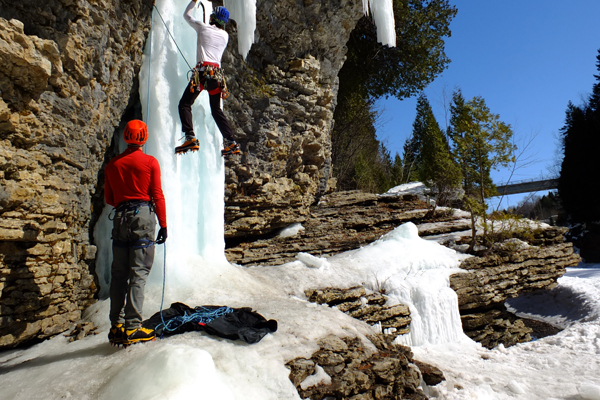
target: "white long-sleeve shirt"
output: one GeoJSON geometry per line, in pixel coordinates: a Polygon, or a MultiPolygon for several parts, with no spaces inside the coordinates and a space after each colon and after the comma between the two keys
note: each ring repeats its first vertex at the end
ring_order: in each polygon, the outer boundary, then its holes
{"type": "Polygon", "coordinates": [[[228,42],[228,35],[226,31],[198,20],[192,16],[192,12],[196,4],[194,1],[190,1],[184,12],[184,18],[188,23],[197,33],[197,52],[196,59],[197,63],[209,62],[217,64],[221,67],[221,59],[228,42]]]}

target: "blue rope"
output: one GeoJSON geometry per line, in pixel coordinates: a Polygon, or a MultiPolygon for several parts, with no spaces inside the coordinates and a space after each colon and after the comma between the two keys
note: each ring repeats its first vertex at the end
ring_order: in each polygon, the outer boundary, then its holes
{"type": "MultiPolygon", "coordinates": [[[[163,271],[163,280],[162,293],[160,309],[160,313],[161,317],[162,325],[165,325],[165,323],[163,315],[163,307],[165,295],[166,277],[166,243],[167,242],[163,243],[164,247],[163,271]]],[[[162,339],[164,335],[164,329],[163,331],[160,338],[162,339]]]]}
{"type": "Polygon", "coordinates": [[[185,57],[179,46],[177,42],[171,33],[165,21],[160,13],[158,9],[155,4],[154,8],[162,21],[165,28],[167,32],[175,44],[179,52],[184,60],[188,66],[189,69],[193,69],[192,68],[185,57]]]}
{"type": "Polygon", "coordinates": [[[161,317],[162,323],[158,325],[155,329],[163,328],[162,332],[175,332],[181,325],[191,322],[198,324],[202,323],[205,324],[210,322],[217,318],[224,316],[234,311],[233,309],[227,306],[223,306],[214,310],[210,310],[204,307],[198,307],[202,309],[190,314],[189,315],[186,311],[183,316],[177,316],[172,318],[165,322],[162,313],[162,306],[161,309],[161,317]]]}
{"type": "Polygon", "coordinates": [[[163,338],[165,332],[172,332],[179,328],[182,325],[189,322],[200,323],[207,323],[217,318],[228,314],[234,311],[231,307],[225,306],[212,310],[205,307],[199,307],[199,310],[191,314],[184,313],[184,316],[176,316],[167,321],[165,321],[163,314],[163,310],[165,294],[166,280],[166,241],[164,245],[163,272],[163,283],[160,309],[161,323],[155,327],[155,331],[162,327],[163,327],[160,338],[163,338]]]}
{"type": "MultiPolygon", "coordinates": [[[[147,95],[146,102],[147,100],[146,122],[149,123],[150,103],[150,85],[151,79],[150,81],[151,72],[152,50],[152,32],[149,36],[149,41],[148,45],[150,46],[149,49],[148,70],[147,89],[147,95]]],[[[153,20],[153,13],[151,13],[151,26],[152,28],[153,20]]]]}

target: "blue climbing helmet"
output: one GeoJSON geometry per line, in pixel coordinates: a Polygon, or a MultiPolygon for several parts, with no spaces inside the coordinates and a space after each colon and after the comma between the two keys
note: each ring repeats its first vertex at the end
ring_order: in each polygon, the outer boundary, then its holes
{"type": "Polygon", "coordinates": [[[222,26],[224,26],[229,20],[229,12],[226,8],[222,6],[219,6],[214,9],[212,14],[211,17],[215,22],[222,26]]]}

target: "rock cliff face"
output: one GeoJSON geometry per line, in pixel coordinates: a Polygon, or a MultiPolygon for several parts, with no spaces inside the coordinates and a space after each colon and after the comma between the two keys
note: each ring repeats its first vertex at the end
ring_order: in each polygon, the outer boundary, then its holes
{"type": "MultiPolygon", "coordinates": [[[[297,252],[306,252],[314,255],[325,256],[360,247],[373,241],[402,223],[413,222],[418,226],[420,236],[443,243],[451,247],[459,244],[457,238],[470,235],[470,222],[460,210],[447,210],[436,216],[435,222],[430,220],[426,204],[412,195],[380,196],[352,191],[331,193],[322,197],[319,203],[311,208],[311,213],[303,223],[303,229],[291,237],[275,237],[233,244],[225,250],[229,260],[241,265],[274,265],[293,261],[297,252]]],[[[553,288],[567,267],[577,265],[581,258],[573,252],[573,245],[564,241],[565,228],[547,227],[535,231],[526,243],[512,239],[500,245],[498,250],[482,256],[467,258],[460,266],[466,272],[452,275],[450,279],[451,287],[457,292],[463,329],[468,336],[490,348],[502,343],[506,346],[531,340],[530,330],[522,320],[507,312],[504,303],[507,299],[517,297],[522,293],[553,288]]],[[[344,312],[352,307],[352,302],[342,302],[340,298],[318,301],[338,306],[344,312]]],[[[398,327],[398,333],[404,333],[402,328],[398,327]]],[[[328,292],[327,288],[316,288],[328,292]]]]}
{"type": "MultiPolygon", "coordinates": [[[[102,203],[103,164],[115,154],[110,143],[126,121],[138,115],[137,77],[150,24],[153,1],[145,0],[88,1],[50,0],[45,2],[0,0],[0,241],[0,348],[62,332],[75,322],[96,293],[92,276],[96,249],[93,244],[94,204],[98,210],[102,203]]],[[[264,0],[257,3],[257,39],[245,61],[237,53],[236,22],[229,24],[230,46],[223,59],[231,95],[224,104],[245,154],[228,165],[226,180],[226,236],[233,237],[265,234],[304,217],[318,192],[325,192],[329,176],[330,132],[337,91],[337,74],[343,63],[347,38],[362,14],[362,2],[351,0],[264,0]]]]}
{"type": "Polygon", "coordinates": [[[491,349],[501,343],[507,346],[531,340],[530,331],[522,321],[506,311],[504,303],[507,299],[517,297],[521,294],[534,291],[551,289],[557,285],[556,280],[565,274],[565,268],[577,265],[581,259],[573,250],[572,244],[562,242],[562,236],[566,230],[552,229],[545,232],[549,234],[544,240],[544,247],[531,247],[488,256],[469,258],[460,265],[467,272],[451,275],[450,280],[451,287],[457,292],[463,329],[467,335],[491,349]]]}
{"type": "Polygon", "coordinates": [[[300,220],[307,215],[316,195],[325,191],[328,184],[331,154],[330,131],[332,126],[338,86],[337,76],[345,58],[345,45],[352,30],[362,15],[362,2],[350,0],[334,1],[320,0],[257,1],[257,43],[253,45],[245,62],[236,52],[235,27],[231,26],[232,39],[223,63],[230,79],[228,83],[230,94],[223,107],[236,128],[235,133],[242,146],[243,155],[239,161],[231,161],[226,172],[226,220],[225,233],[227,238],[262,235],[300,220]]]}
{"type": "Polygon", "coordinates": [[[150,27],[152,1],[85,1],[59,0],[45,2],[0,0],[0,324],[0,347],[12,346],[34,338],[44,338],[66,330],[80,318],[81,311],[92,302],[95,289],[90,271],[95,257],[95,247],[91,243],[92,198],[102,190],[98,186],[99,176],[114,134],[128,105],[141,63],[143,46],[150,27]]]}

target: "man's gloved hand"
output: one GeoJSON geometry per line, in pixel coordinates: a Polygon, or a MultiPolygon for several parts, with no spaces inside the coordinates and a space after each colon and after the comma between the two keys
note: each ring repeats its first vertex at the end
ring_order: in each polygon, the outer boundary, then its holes
{"type": "Polygon", "coordinates": [[[166,240],[168,235],[167,234],[167,228],[165,227],[161,227],[158,232],[158,234],[156,240],[156,244],[163,244],[166,240]]]}

